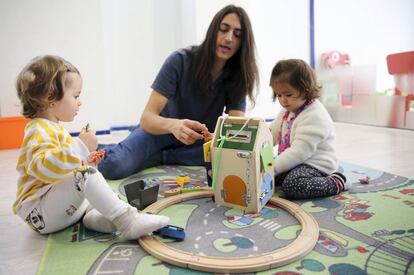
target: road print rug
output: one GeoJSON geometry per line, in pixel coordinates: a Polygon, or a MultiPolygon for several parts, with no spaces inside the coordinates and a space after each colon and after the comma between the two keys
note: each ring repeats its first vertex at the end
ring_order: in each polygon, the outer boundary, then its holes
{"type": "MultiPolygon", "coordinates": [[[[352,184],[352,189],[337,196],[320,199],[294,201],[316,219],[320,228],[319,238],[315,247],[307,256],[288,265],[265,271],[256,274],[399,274],[414,274],[414,180],[369,168],[341,162],[341,169],[352,184]],[[368,178],[368,184],[360,182],[368,178]]],[[[267,207],[263,208],[260,216],[243,215],[242,211],[215,205],[211,197],[182,202],[168,207],[160,212],[171,218],[171,224],[185,228],[186,241],[162,240],[175,248],[198,255],[223,257],[256,256],[285,246],[292,242],[300,232],[301,226],[295,218],[281,208],[267,207]]],[[[37,274],[41,275],[68,274],[205,274],[209,273],[177,267],[154,258],[141,248],[136,241],[126,241],[118,234],[103,234],[86,229],[81,222],[60,232],[49,235],[46,247],[37,274]]],[[[177,187],[161,183],[173,181],[177,175],[188,173],[196,186],[205,185],[205,171],[203,167],[167,166],[160,166],[145,170],[126,179],[108,182],[122,199],[126,200],[123,186],[138,179],[145,179],[148,185],[160,184],[159,200],[164,191],[177,187]]]]}

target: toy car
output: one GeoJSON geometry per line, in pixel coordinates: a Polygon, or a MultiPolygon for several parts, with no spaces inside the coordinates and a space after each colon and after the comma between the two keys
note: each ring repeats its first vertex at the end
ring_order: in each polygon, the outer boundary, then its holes
{"type": "Polygon", "coordinates": [[[171,225],[168,225],[156,231],[154,231],[154,234],[158,235],[163,238],[170,238],[174,239],[178,241],[183,241],[185,238],[185,232],[183,228],[171,225]]]}
{"type": "Polygon", "coordinates": [[[370,179],[368,176],[367,177],[360,179],[359,180],[361,184],[368,184],[370,179]]]}

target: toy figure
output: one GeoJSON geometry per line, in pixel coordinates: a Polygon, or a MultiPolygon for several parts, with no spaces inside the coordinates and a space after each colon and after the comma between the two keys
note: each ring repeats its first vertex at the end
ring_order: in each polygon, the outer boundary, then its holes
{"type": "Polygon", "coordinates": [[[350,63],[350,58],[348,54],[343,54],[338,51],[330,51],[332,52],[322,54],[322,61],[326,69],[332,69],[339,65],[349,65],[350,63]]]}

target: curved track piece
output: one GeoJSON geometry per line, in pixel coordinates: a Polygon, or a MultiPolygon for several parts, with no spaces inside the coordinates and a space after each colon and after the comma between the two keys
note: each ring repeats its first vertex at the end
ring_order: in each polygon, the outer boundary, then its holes
{"type": "MultiPolygon", "coordinates": [[[[269,203],[282,208],[295,217],[301,224],[302,230],[298,237],[291,243],[285,247],[278,249],[274,251],[250,257],[229,257],[225,258],[196,255],[173,248],[163,243],[153,236],[149,235],[140,238],[139,243],[143,249],[153,256],[161,260],[177,266],[203,271],[221,273],[241,273],[261,271],[285,265],[301,258],[308,254],[313,248],[318,240],[319,232],[319,226],[315,219],[296,204],[287,200],[276,197],[271,197],[269,203]]],[[[182,194],[163,199],[147,207],[142,211],[153,213],[158,213],[163,209],[171,205],[188,200],[207,197],[211,197],[214,195],[212,191],[201,191],[182,194]]]]}

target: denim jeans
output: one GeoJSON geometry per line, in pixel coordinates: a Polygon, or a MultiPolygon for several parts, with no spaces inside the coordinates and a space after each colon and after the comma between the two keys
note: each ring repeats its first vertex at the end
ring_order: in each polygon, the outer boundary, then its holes
{"type": "Polygon", "coordinates": [[[165,164],[200,166],[204,166],[202,142],[202,139],[193,144],[188,146],[178,141],[172,134],[160,135],[153,135],[138,127],[125,139],[121,142],[117,144],[104,147],[105,153],[105,157],[98,166],[98,170],[108,179],[115,179],[124,178],[144,169],[150,167],[165,164]]]}

